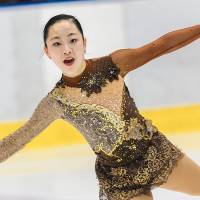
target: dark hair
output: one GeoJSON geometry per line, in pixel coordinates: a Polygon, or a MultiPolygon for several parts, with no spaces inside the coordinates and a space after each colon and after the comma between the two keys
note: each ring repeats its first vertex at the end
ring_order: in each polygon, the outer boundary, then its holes
{"type": "Polygon", "coordinates": [[[80,32],[82,36],[82,37],[84,41],[84,36],[82,28],[80,23],[74,16],[70,15],[62,14],[58,14],[60,15],[57,15],[49,19],[49,20],[46,24],[43,31],[43,38],[45,46],[46,48],[47,46],[46,41],[48,36],[48,32],[50,27],[57,22],[63,20],[72,20],[72,21],[76,26],[77,28],[80,32]]]}

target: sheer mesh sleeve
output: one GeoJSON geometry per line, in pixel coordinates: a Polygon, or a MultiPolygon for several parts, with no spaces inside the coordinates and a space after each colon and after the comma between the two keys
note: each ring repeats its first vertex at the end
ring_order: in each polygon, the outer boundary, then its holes
{"type": "Polygon", "coordinates": [[[0,162],[4,161],[5,160],[23,147],[28,143],[36,136],[47,127],[50,123],[59,118],[61,118],[61,113],[62,111],[58,103],[55,99],[50,96],[50,92],[44,97],[42,99],[37,106],[29,120],[22,126],[15,131],[4,138],[0,141],[0,162]]]}
{"type": "Polygon", "coordinates": [[[165,54],[170,53],[183,47],[200,38],[200,24],[193,26],[173,31],[167,33],[149,43],[137,48],[121,49],[115,51],[110,54],[114,63],[120,68],[120,72],[121,76],[124,76],[129,72],[143,65],[152,60],[165,54]]]}

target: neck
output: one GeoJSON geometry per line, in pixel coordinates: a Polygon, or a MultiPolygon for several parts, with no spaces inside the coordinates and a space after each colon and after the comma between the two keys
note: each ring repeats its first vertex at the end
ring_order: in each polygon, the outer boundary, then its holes
{"type": "Polygon", "coordinates": [[[78,86],[78,84],[80,80],[83,75],[84,74],[86,73],[88,66],[87,60],[84,60],[84,64],[81,66],[80,73],[77,75],[73,77],[70,77],[64,74],[63,72],[62,77],[62,78],[66,85],[71,86],[78,86]]]}
{"type": "Polygon", "coordinates": [[[63,73],[63,76],[71,78],[76,78],[76,77],[81,75],[84,71],[86,67],[86,61],[84,60],[79,69],[78,74],[74,75],[75,76],[70,76],[63,73]]]}

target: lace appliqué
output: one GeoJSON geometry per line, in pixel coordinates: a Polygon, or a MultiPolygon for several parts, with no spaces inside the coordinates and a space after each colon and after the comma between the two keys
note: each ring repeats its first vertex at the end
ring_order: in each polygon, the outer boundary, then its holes
{"type": "MultiPolygon", "coordinates": [[[[81,92],[86,91],[86,96],[88,97],[93,93],[99,93],[101,92],[101,88],[105,86],[108,82],[108,81],[111,82],[114,80],[119,80],[118,75],[120,71],[120,69],[113,63],[111,58],[108,56],[105,57],[97,59],[97,61],[94,61],[94,69],[91,71],[86,72],[86,74],[82,76],[79,82],[78,83],[78,87],[82,88],[81,89],[81,92]]],[[[61,80],[57,82],[56,87],[60,86],[64,88],[65,86],[65,81],[62,77],[61,80]]]]}
{"type": "Polygon", "coordinates": [[[87,93],[88,98],[89,97],[91,93],[95,92],[96,93],[100,93],[101,91],[101,87],[106,85],[108,79],[111,83],[114,79],[118,80],[118,78],[119,68],[111,66],[106,66],[106,68],[101,71],[98,71],[93,73],[89,73],[89,75],[85,76],[84,75],[79,83],[79,84],[81,88],[81,92],[84,91],[88,92],[87,93]]]}

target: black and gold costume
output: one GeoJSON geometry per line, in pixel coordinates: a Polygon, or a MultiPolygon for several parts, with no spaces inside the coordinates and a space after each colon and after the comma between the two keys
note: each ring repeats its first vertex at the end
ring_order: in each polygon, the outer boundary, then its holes
{"type": "Polygon", "coordinates": [[[95,168],[100,187],[99,198],[102,200],[128,200],[133,197],[143,193],[147,194],[152,188],[165,182],[176,165],[178,160],[184,156],[183,152],[173,144],[154,126],[150,120],[144,118],[139,112],[131,96],[122,76],[120,74],[120,68],[113,62],[112,57],[110,55],[93,59],[86,59],[86,68],[82,74],[74,78],[67,77],[63,75],[52,90],[42,99],[35,111],[27,123],[12,134],[3,139],[0,143],[0,159],[1,161],[6,159],[15,152],[23,147],[26,143],[30,141],[53,121],[56,119],[61,118],[67,121],[77,128],[83,135],[97,156],[95,166],[95,168]]]}

